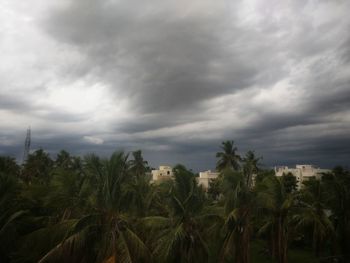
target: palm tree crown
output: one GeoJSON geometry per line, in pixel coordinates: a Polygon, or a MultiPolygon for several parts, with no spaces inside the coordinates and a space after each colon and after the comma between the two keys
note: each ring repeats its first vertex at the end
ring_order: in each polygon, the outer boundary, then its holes
{"type": "Polygon", "coordinates": [[[237,171],[240,169],[240,165],[241,157],[236,153],[237,149],[234,145],[234,141],[223,141],[221,147],[222,151],[221,152],[217,152],[216,157],[220,159],[217,162],[216,169],[221,172],[226,169],[231,169],[235,171],[237,171]]]}

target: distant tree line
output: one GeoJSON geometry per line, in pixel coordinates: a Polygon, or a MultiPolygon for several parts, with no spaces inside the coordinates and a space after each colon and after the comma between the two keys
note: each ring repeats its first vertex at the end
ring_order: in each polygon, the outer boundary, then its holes
{"type": "Polygon", "coordinates": [[[13,157],[0,156],[0,262],[68,262],[91,263],[134,262],[235,262],[239,263],[262,262],[350,262],[350,171],[338,166],[330,173],[323,175],[321,180],[308,180],[299,191],[295,178],[291,174],[280,177],[275,176],[274,171],[261,168],[261,159],[251,150],[243,156],[239,155],[233,141],[225,141],[216,155],[219,177],[211,181],[207,191],[198,184],[194,173],[181,164],[174,167],[174,179],[157,183],[150,183],[150,169],[140,150],[129,154],[117,151],[108,158],[102,158],[94,154],[78,157],[61,150],[54,160],[42,148],[30,154],[24,165],[18,165],[13,157]]]}

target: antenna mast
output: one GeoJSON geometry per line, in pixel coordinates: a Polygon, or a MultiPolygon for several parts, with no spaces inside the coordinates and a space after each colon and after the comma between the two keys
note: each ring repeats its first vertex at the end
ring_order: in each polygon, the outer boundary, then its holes
{"type": "Polygon", "coordinates": [[[27,159],[29,154],[31,141],[31,127],[29,126],[26,133],[26,137],[25,141],[23,157],[23,164],[27,159]]]}

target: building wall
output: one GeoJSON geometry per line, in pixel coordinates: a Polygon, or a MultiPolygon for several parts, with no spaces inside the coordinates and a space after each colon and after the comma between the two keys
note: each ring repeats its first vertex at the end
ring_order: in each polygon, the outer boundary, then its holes
{"type": "Polygon", "coordinates": [[[303,185],[303,181],[304,182],[311,179],[309,178],[321,179],[322,173],[326,173],[331,171],[327,169],[322,169],[306,164],[301,164],[303,165],[298,165],[297,164],[295,168],[290,168],[286,166],[276,167],[275,168],[275,172],[276,176],[283,176],[283,174],[287,174],[290,173],[294,175],[296,177],[297,181],[297,185],[298,189],[301,189],[303,185]]]}
{"type": "Polygon", "coordinates": [[[152,181],[156,181],[165,180],[173,178],[173,172],[172,167],[162,165],[164,166],[159,166],[159,169],[157,170],[152,170],[152,181]]]}
{"type": "Polygon", "coordinates": [[[208,189],[209,187],[209,183],[211,179],[214,179],[218,177],[219,173],[210,171],[211,170],[206,170],[208,171],[201,172],[199,173],[199,177],[197,179],[198,184],[203,186],[204,189],[208,189]]]}

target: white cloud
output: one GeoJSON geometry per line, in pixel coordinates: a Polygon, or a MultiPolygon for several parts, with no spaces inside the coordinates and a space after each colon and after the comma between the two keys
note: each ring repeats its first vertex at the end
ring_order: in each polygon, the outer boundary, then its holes
{"type": "Polygon", "coordinates": [[[104,143],[104,140],[100,138],[91,136],[84,136],[83,139],[89,143],[93,144],[100,145],[104,143]]]}

